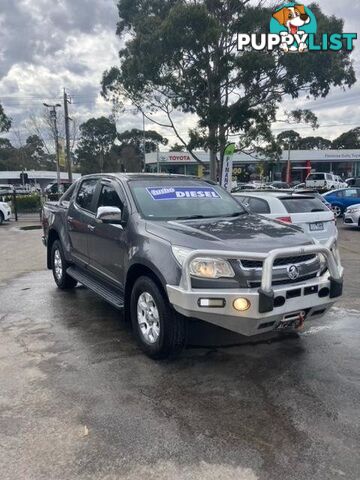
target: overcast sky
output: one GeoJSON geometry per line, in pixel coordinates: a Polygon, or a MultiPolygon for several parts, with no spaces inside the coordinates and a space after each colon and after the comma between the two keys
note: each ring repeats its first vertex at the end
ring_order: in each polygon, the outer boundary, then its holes
{"type": "MultiPolygon", "coordinates": [[[[70,107],[71,115],[81,122],[92,116],[109,115],[112,109],[99,95],[101,78],[104,70],[118,63],[119,38],[115,34],[117,18],[116,0],[0,0],[0,101],[3,105],[7,114],[12,118],[14,127],[11,137],[15,144],[14,131],[19,130],[26,134],[24,127],[25,120],[31,112],[40,113],[43,100],[54,103],[61,100],[62,90],[65,86],[75,102],[70,107]]],[[[360,83],[358,82],[351,90],[343,91],[335,88],[326,99],[314,101],[301,100],[284,104],[285,108],[311,108],[318,115],[321,126],[315,133],[310,128],[295,128],[303,135],[320,135],[333,138],[342,132],[360,125],[360,83]]],[[[345,19],[345,32],[359,32],[360,20],[360,3],[353,0],[320,0],[320,6],[326,14],[333,14],[345,19]]],[[[142,128],[141,116],[128,112],[118,117],[118,131],[130,128],[142,128]]],[[[185,133],[194,120],[186,115],[181,121],[180,132],[185,133]]],[[[353,55],[356,70],[360,82],[359,54],[359,39],[355,44],[357,48],[353,55]]],[[[169,138],[170,143],[174,143],[176,139],[170,130],[163,130],[162,133],[169,138]]],[[[276,133],[287,128],[284,124],[273,125],[276,133]]]]}

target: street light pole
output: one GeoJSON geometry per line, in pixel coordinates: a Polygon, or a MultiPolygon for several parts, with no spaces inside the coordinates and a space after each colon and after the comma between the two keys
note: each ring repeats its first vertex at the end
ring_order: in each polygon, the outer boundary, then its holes
{"type": "Polygon", "coordinates": [[[56,158],[57,172],[57,176],[58,192],[60,192],[61,183],[60,172],[60,162],[58,133],[57,124],[57,115],[56,108],[58,108],[62,106],[59,104],[50,105],[46,103],[42,103],[45,107],[50,109],[50,118],[53,122],[54,131],[55,143],[56,158]]]}
{"type": "Polygon", "coordinates": [[[69,125],[70,119],[68,111],[68,104],[71,103],[69,98],[68,98],[66,90],[64,88],[64,108],[65,126],[66,148],[67,165],[68,173],[68,180],[71,184],[72,182],[72,167],[70,143],[70,136],[69,125]]]}

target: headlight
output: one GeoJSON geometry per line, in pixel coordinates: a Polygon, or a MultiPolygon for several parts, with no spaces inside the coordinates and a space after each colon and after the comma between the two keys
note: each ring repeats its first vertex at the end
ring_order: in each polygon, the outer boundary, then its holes
{"type": "MultiPolygon", "coordinates": [[[[219,278],[224,277],[231,278],[235,276],[235,274],[229,262],[226,260],[214,258],[202,258],[198,257],[191,261],[190,266],[190,273],[191,275],[203,278],[219,278]]],[[[194,250],[184,247],[172,246],[172,251],[174,256],[180,265],[182,266],[187,255],[194,250]]]]}
{"type": "Polygon", "coordinates": [[[211,258],[196,258],[190,262],[190,273],[195,276],[205,278],[213,278],[230,277],[234,277],[235,274],[229,262],[225,260],[221,259],[211,258]]]}
{"type": "Polygon", "coordinates": [[[353,208],[347,208],[346,213],[351,213],[360,212],[360,207],[357,207],[353,208]]]}

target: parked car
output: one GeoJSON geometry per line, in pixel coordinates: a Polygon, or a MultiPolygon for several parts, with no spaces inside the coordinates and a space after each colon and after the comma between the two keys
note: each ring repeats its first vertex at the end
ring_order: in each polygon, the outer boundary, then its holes
{"type": "Polygon", "coordinates": [[[356,188],[348,187],[350,188],[340,189],[328,192],[323,195],[326,200],[331,204],[331,207],[336,217],[340,217],[344,213],[345,209],[360,202],[360,188],[356,188]]]}
{"type": "Polygon", "coordinates": [[[293,187],[294,192],[295,191],[305,189],[306,187],[305,183],[299,183],[297,184],[293,187]]]}
{"type": "Polygon", "coordinates": [[[269,184],[269,186],[275,189],[289,189],[290,187],[290,185],[286,182],[278,181],[274,181],[269,184]]]}
{"type": "Polygon", "coordinates": [[[330,173],[322,172],[313,173],[309,174],[305,181],[306,188],[321,190],[328,190],[341,188],[346,186],[339,177],[334,175],[330,173]]]}
{"type": "Polygon", "coordinates": [[[349,186],[347,182],[340,177],[341,176],[334,175],[336,181],[338,186],[336,187],[339,188],[347,188],[349,186]]]}
{"type": "Polygon", "coordinates": [[[260,214],[268,218],[279,220],[286,223],[290,223],[299,226],[306,233],[321,243],[325,244],[329,238],[336,239],[338,234],[333,213],[323,202],[310,193],[306,195],[300,194],[295,194],[291,192],[270,191],[266,192],[240,192],[233,195],[247,208],[253,213],[260,214]]]}
{"type": "Polygon", "coordinates": [[[345,181],[348,187],[349,186],[356,187],[360,187],[360,177],[353,177],[345,180],[345,181]]]}
{"type": "Polygon", "coordinates": [[[253,185],[254,184],[244,183],[238,183],[237,186],[232,189],[232,192],[236,192],[244,190],[248,190],[255,189],[258,188],[253,185]]]}
{"type": "Polygon", "coordinates": [[[102,174],[82,177],[62,197],[57,203],[47,202],[43,209],[44,242],[47,247],[47,267],[52,270],[56,285],[63,290],[73,288],[80,282],[124,312],[131,320],[134,333],[142,349],[152,358],[162,358],[179,351],[185,346],[188,323],[193,319],[199,319],[247,336],[252,336],[267,332],[299,329],[306,319],[314,320],[324,314],[342,292],[342,269],[336,245],[330,238],[326,247],[316,243],[298,228],[251,214],[221,187],[207,183],[197,178],[174,175],[128,174],[102,174]]]}
{"type": "Polygon", "coordinates": [[[57,181],[46,186],[45,191],[46,194],[54,194],[63,193],[65,192],[71,187],[72,183],[68,182],[61,182],[60,184],[61,188],[59,193],[59,189],[57,181]]]}
{"type": "Polygon", "coordinates": [[[0,184],[0,195],[4,195],[12,194],[14,191],[14,186],[10,184],[0,184]]]}
{"type": "Polygon", "coordinates": [[[321,195],[318,191],[309,189],[302,189],[298,188],[300,189],[296,189],[296,194],[301,195],[309,195],[313,196],[317,198],[322,202],[331,210],[332,210],[331,205],[326,199],[323,195],[321,195]]]}
{"type": "Polygon", "coordinates": [[[344,223],[351,226],[355,226],[360,228],[360,202],[359,204],[355,204],[347,208],[344,213],[344,223]]]}
{"type": "Polygon", "coordinates": [[[6,221],[10,220],[11,214],[11,209],[8,203],[0,201],[0,225],[3,224],[4,221],[6,221]]]}

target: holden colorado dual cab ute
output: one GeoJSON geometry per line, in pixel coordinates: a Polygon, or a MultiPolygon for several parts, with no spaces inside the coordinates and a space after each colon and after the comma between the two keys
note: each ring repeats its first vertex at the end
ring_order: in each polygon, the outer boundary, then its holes
{"type": "Polygon", "coordinates": [[[46,202],[43,211],[44,243],[47,247],[47,267],[52,270],[56,285],[62,289],[74,288],[78,282],[84,285],[116,307],[125,310],[125,314],[131,321],[134,333],[143,351],[153,358],[162,358],[180,351],[186,345],[187,329],[193,319],[198,319],[247,336],[253,336],[272,331],[286,331],[300,328],[305,320],[311,322],[325,313],[342,293],[342,269],[336,243],[332,239],[328,245],[317,244],[297,227],[252,214],[236,202],[232,196],[219,186],[197,178],[177,175],[129,174],[92,174],[83,177],[70,187],[57,203],[46,202]]]}

